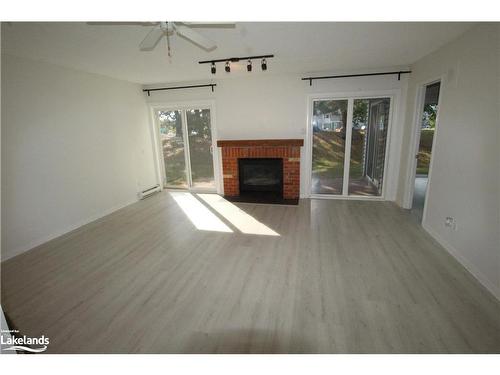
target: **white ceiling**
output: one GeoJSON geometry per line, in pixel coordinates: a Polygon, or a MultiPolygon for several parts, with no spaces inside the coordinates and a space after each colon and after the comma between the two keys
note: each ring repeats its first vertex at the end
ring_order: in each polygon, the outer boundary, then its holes
{"type": "Polygon", "coordinates": [[[247,74],[244,61],[238,66],[234,66],[230,74],[224,73],[223,64],[218,64],[216,78],[234,77],[239,75],[257,74],[335,72],[370,69],[408,65],[457,37],[471,27],[472,23],[339,23],[243,22],[230,29],[198,28],[199,32],[215,40],[219,46],[211,52],[204,51],[187,40],[178,36],[171,37],[173,55],[169,63],[165,42],[161,42],[153,52],[141,52],[137,47],[149,30],[151,26],[89,25],[85,23],[7,23],[2,25],[2,52],[75,68],[116,78],[144,84],[199,80],[212,78],[209,65],[200,65],[197,61],[235,56],[275,54],[275,58],[268,61],[269,69],[264,73],[257,69],[247,74]]]}

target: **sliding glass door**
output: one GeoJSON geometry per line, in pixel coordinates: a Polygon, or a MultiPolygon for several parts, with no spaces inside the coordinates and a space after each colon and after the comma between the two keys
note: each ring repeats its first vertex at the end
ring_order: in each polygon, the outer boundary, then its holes
{"type": "Polygon", "coordinates": [[[189,145],[191,180],[192,186],[196,188],[209,189],[215,188],[214,176],[213,153],[212,137],[211,132],[210,109],[190,109],[186,111],[187,133],[189,145]]]}
{"type": "Polygon", "coordinates": [[[187,188],[188,184],[186,162],[186,153],[184,137],[184,130],[181,111],[176,110],[172,111],[166,110],[156,111],[156,118],[159,128],[159,132],[164,169],[164,184],[166,187],[181,188],[187,188]]]}
{"type": "Polygon", "coordinates": [[[391,98],[352,98],[343,99],[318,99],[312,101],[312,139],[311,194],[316,195],[347,196],[381,196],[383,191],[383,179],[386,154],[391,98]]]}
{"type": "Polygon", "coordinates": [[[390,103],[390,98],[375,98],[373,99],[354,99],[351,141],[350,166],[348,192],[349,195],[371,196],[378,196],[382,195],[382,186],[384,170],[390,103]]]}
{"type": "Polygon", "coordinates": [[[164,176],[164,186],[168,188],[174,188],[204,190],[215,190],[214,166],[212,137],[211,114],[209,108],[181,108],[177,109],[155,109],[155,118],[159,130],[160,144],[162,155],[164,176]]]}
{"type": "Polygon", "coordinates": [[[337,195],[342,194],[344,173],[345,147],[347,118],[348,104],[348,100],[318,100],[313,102],[312,133],[313,137],[312,156],[312,183],[311,190],[313,194],[333,194],[337,195]]]}

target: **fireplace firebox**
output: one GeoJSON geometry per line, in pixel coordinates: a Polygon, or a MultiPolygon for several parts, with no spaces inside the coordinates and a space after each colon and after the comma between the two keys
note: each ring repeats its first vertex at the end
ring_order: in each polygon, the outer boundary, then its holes
{"type": "Polygon", "coordinates": [[[283,199],[283,160],[280,158],[238,158],[240,195],[252,195],[256,197],[261,197],[264,201],[267,198],[283,199]]]}

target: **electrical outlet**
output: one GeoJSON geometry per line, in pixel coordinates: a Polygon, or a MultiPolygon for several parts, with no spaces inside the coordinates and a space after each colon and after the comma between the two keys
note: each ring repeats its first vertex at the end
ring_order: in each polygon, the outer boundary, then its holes
{"type": "Polygon", "coordinates": [[[454,217],[449,216],[445,218],[445,226],[450,228],[454,230],[458,230],[457,229],[456,221],[454,217]]]}

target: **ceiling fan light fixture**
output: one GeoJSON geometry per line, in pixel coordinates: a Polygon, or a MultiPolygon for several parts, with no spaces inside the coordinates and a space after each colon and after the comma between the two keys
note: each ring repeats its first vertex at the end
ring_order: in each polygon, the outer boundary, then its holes
{"type": "Polygon", "coordinates": [[[211,65],[211,72],[212,74],[216,74],[216,66],[214,62],[212,62],[211,65]]]}
{"type": "Polygon", "coordinates": [[[265,58],[263,59],[262,60],[261,65],[262,71],[266,71],[267,69],[267,62],[265,58]]]}
{"type": "Polygon", "coordinates": [[[252,71],[252,61],[249,59],[247,63],[247,71],[250,72],[252,71]]]}
{"type": "Polygon", "coordinates": [[[231,71],[230,66],[230,62],[228,61],[226,61],[225,67],[225,71],[228,73],[231,71]]]}

